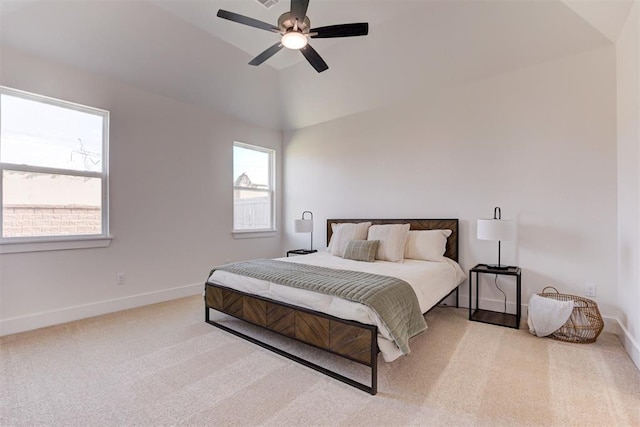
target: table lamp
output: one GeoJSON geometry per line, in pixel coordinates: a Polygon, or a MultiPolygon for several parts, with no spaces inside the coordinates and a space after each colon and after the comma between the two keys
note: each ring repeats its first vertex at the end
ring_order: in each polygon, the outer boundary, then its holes
{"type": "Polygon", "coordinates": [[[304,211],[302,214],[302,219],[296,219],[294,222],[294,231],[297,233],[310,233],[311,237],[310,251],[313,251],[313,216],[312,212],[308,211],[304,211]],[[309,218],[305,218],[305,214],[309,214],[309,218]]]}
{"type": "Polygon", "coordinates": [[[510,267],[501,264],[501,241],[507,241],[514,240],[515,238],[516,227],[514,222],[510,220],[501,220],[501,207],[494,207],[494,217],[491,219],[477,219],[477,239],[484,240],[491,240],[498,241],[498,263],[493,265],[487,265],[488,269],[505,270],[510,267]]]}

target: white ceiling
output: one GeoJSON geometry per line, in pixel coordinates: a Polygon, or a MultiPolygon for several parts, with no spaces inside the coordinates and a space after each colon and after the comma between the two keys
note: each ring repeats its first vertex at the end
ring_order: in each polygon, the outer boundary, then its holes
{"type": "Polygon", "coordinates": [[[124,1],[0,0],[0,35],[2,44],[53,60],[88,69],[167,96],[224,111],[253,123],[274,128],[299,128],[393,103],[455,83],[494,74],[608,45],[615,41],[629,13],[633,0],[341,0],[311,0],[308,12],[313,27],[352,22],[370,22],[369,36],[339,39],[314,39],[311,43],[331,68],[319,75],[298,52],[284,49],[259,67],[247,66],[249,60],[277,41],[276,34],[216,18],[217,10],[221,8],[275,24],[279,15],[289,9],[289,0],[282,0],[269,10],[254,0],[134,0],[124,1]]]}

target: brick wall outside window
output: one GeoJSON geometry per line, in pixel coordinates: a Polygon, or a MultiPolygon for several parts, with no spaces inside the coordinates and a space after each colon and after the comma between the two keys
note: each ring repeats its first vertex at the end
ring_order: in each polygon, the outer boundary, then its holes
{"type": "Polygon", "coordinates": [[[46,236],[101,234],[101,212],[100,207],[92,206],[35,206],[21,205],[17,206],[5,205],[3,211],[3,237],[46,236]]]}

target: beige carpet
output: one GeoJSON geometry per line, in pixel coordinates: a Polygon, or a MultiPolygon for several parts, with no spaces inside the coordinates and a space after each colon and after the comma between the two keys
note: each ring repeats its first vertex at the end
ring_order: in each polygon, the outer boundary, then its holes
{"type": "MultiPolygon", "coordinates": [[[[595,344],[575,345],[534,337],[525,332],[467,321],[465,309],[437,308],[427,315],[429,330],[411,341],[412,354],[388,365],[381,361],[378,396],[371,396],[205,324],[202,298],[192,297],[10,336],[0,339],[0,426],[38,425],[77,426],[122,425],[375,425],[549,425],[640,426],[640,375],[615,336],[603,333],[595,344]]],[[[366,380],[366,371],[324,355],[321,362],[366,380]]],[[[316,352],[303,348],[300,352],[312,358],[316,352]]]]}

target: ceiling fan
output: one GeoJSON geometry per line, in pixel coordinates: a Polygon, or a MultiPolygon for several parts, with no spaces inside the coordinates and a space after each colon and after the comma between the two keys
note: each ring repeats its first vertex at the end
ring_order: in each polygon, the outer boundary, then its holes
{"type": "Polygon", "coordinates": [[[283,14],[279,17],[277,26],[232,12],[220,9],[217,14],[218,17],[249,26],[280,34],[282,39],[251,60],[248,64],[256,66],[261,64],[285,47],[300,51],[317,72],[322,72],[328,69],[328,65],[308,43],[308,38],[330,38],[364,36],[368,34],[368,23],[358,23],[342,24],[311,28],[310,21],[306,14],[310,0],[291,0],[290,11],[283,14]]]}

